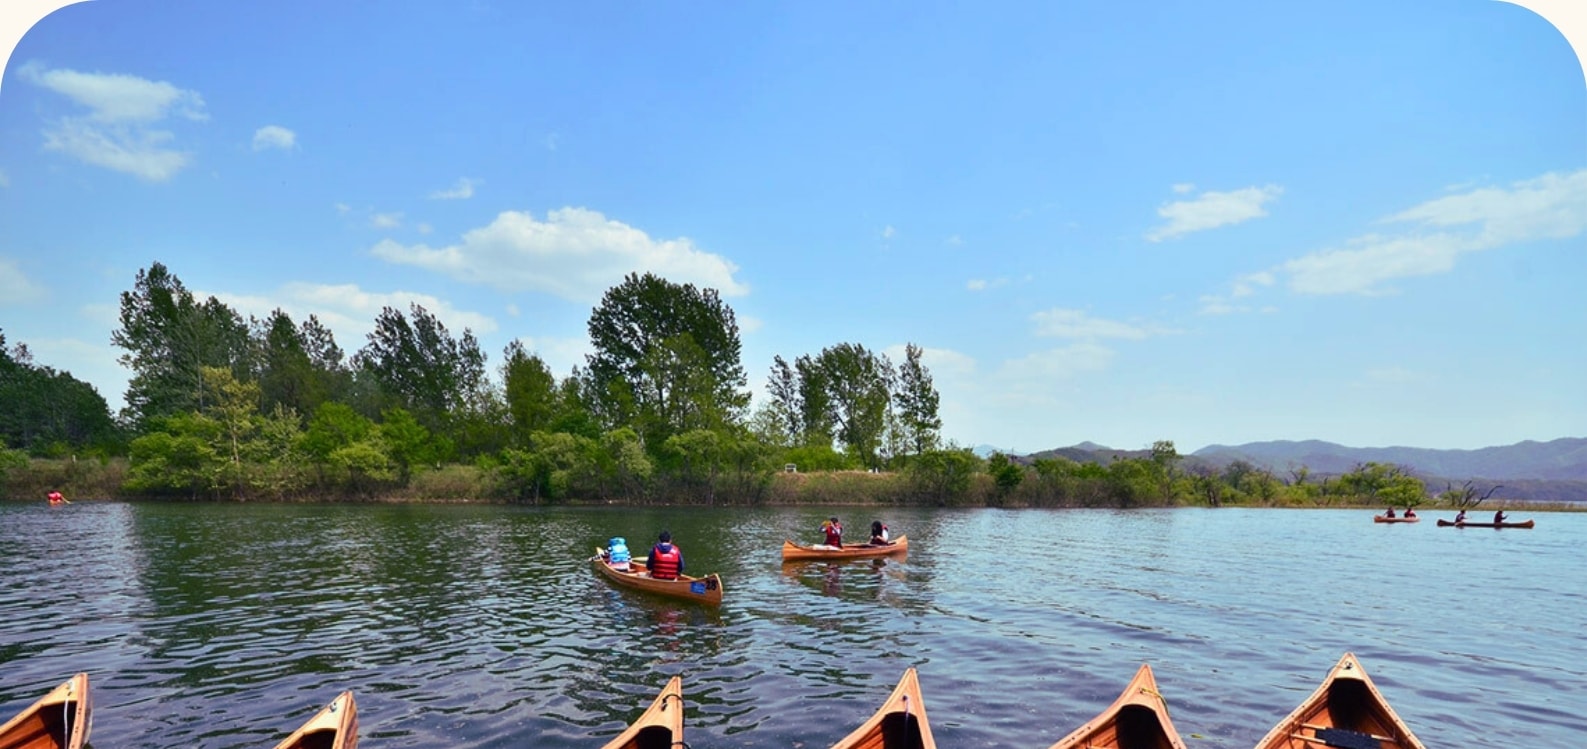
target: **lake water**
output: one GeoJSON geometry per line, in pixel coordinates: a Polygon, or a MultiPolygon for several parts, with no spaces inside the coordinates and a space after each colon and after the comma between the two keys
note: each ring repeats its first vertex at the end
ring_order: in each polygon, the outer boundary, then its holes
{"type": "Polygon", "coordinates": [[[672,674],[683,675],[687,742],[693,747],[827,748],[870,715],[908,666],[918,666],[929,720],[940,746],[1045,748],[1114,700],[1142,661],[1150,664],[1188,747],[1249,747],[1312,691],[1342,654],[1352,650],[1401,716],[1428,747],[1559,747],[1587,745],[1586,514],[1539,514],[1536,530],[1459,529],[1371,523],[1371,511],[1207,510],[836,510],[855,537],[877,516],[912,541],[908,558],[783,566],[778,548],[785,537],[814,543],[823,508],[773,509],[78,503],[54,508],[40,502],[0,505],[0,721],[75,672],[88,670],[95,693],[95,748],[270,747],[341,690],[355,691],[365,747],[597,747],[638,715],[672,674]],[[586,563],[596,544],[620,534],[642,555],[660,528],[671,528],[691,573],[720,572],[726,597],[719,611],[614,588],[586,563]]]}

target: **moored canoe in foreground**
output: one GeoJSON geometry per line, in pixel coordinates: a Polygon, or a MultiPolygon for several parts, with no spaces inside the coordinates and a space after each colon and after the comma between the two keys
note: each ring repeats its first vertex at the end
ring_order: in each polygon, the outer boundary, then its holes
{"type": "Polygon", "coordinates": [[[782,548],[782,559],[786,561],[877,557],[908,552],[908,542],[907,535],[902,535],[887,545],[846,544],[840,549],[824,546],[804,546],[796,544],[790,540],[786,540],[782,548]]]}
{"type": "Polygon", "coordinates": [[[896,687],[878,711],[859,727],[834,745],[831,749],[936,749],[929,726],[915,667],[907,669],[896,687]]]}
{"type": "Polygon", "coordinates": [[[1166,704],[1159,692],[1149,665],[1143,663],[1122,694],[1108,707],[1093,719],[1054,744],[1051,749],[1186,749],[1171,721],[1166,704]]]}
{"type": "Polygon", "coordinates": [[[670,749],[685,745],[683,735],[683,706],[680,676],[673,676],[647,710],[624,731],[605,745],[602,749],[670,749]]]}
{"type": "Polygon", "coordinates": [[[1504,522],[1500,523],[1463,521],[1458,523],[1440,518],[1437,522],[1438,527],[1479,528],[1522,528],[1529,529],[1534,527],[1534,520],[1530,520],[1515,522],[1504,522]]]}
{"type": "Polygon", "coordinates": [[[1408,517],[1388,517],[1380,515],[1374,515],[1374,522],[1379,523],[1411,523],[1418,522],[1421,518],[1416,516],[1408,517]]]}
{"type": "Polygon", "coordinates": [[[665,580],[650,578],[644,559],[635,559],[630,562],[630,571],[626,572],[615,569],[605,560],[598,549],[591,562],[598,573],[618,584],[662,595],[698,601],[709,605],[720,605],[723,593],[721,582],[716,572],[701,578],[681,574],[676,580],[665,580]]]}
{"type": "Polygon", "coordinates": [[[81,749],[88,741],[92,725],[92,707],[87,673],[78,673],[20,712],[0,728],[0,749],[81,749]]]}
{"type": "Polygon", "coordinates": [[[1256,749],[1317,749],[1321,747],[1373,747],[1377,749],[1425,749],[1421,743],[1394,711],[1370,679],[1353,654],[1347,652],[1314,692],[1258,742],[1256,749]]]}
{"type": "Polygon", "coordinates": [[[344,691],[280,743],[274,749],[355,749],[357,745],[357,711],[352,691],[344,691]]]}

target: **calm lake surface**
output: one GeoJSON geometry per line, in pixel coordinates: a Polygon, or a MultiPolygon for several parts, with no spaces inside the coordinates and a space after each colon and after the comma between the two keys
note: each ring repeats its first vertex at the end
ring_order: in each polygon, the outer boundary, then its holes
{"type": "Polygon", "coordinates": [[[355,691],[365,747],[597,747],[637,716],[671,675],[683,675],[687,742],[694,747],[827,747],[870,716],[909,665],[919,669],[927,713],[939,746],[1045,748],[1112,702],[1142,661],[1150,663],[1188,747],[1249,747],[1312,691],[1344,652],[1353,651],[1402,717],[1429,747],[1561,747],[1587,744],[1587,563],[1587,514],[1538,514],[1536,530],[1437,528],[1432,512],[1418,525],[1374,525],[1370,511],[1205,510],[837,510],[852,536],[862,536],[875,515],[912,541],[907,559],[787,565],[779,560],[784,537],[815,543],[824,509],[521,508],[496,506],[214,505],[0,502],[0,722],[78,670],[91,673],[95,749],[270,747],[343,689],[355,691]],[[721,573],[726,597],[719,611],[615,588],[592,571],[586,559],[609,536],[622,535],[642,555],[662,527],[671,528],[691,574],[721,573]]]}

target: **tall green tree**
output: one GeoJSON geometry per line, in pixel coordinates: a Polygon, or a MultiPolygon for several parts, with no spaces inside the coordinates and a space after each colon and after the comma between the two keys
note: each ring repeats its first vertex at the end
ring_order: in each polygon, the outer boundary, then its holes
{"type": "Polygon", "coordinates": [[[282,310],[276,309],[263,321],[253,320],[253,335],[258,381],[261,392],[261,411],[272,412],[277,405],[301,414],[310,414],[322,403],[345,394],[348,377],[342,351],[329,330],[313,314],[299,326],[282,310]]]}
{"type": "Polygon", "coordinates": [[[878,453],[886,425],[886,414],[891,402],[895,372],[885,355],[875,354],[859,344],[845,343],[822,350],[815,363],[825,380],[826,390],[837,427],[837,438],[847,452],[868,467],[878,467],[878,453]]]}
{"type": "Polygon", "coordinates": [[[909,342],[906,346],[904,362],[899,366],[897,391],[894,395],[902,441],[912,454],[921,454],[937,448],[940,442],[941,419],[939,415],[940,396],[935,388],[930,372],[922,362],[923,348],[909,342]]]}
{"type": "Polygon", "coordinates": [[[19,343],[8,349],[4,333],[0,330],[0,447],[10,446],[38,455],[54,455],[90,447],[106,452],[119,450],[120,432],[104,399],[92,385],[76,379],[68,373],[36,364],[26,344],[19,343]]]}
{"type": "Polygon", "coordinates": [[[378,316],[366,346],[355,355],[355,363],[378,384],[383,408],[400,407],[412,413],[419,422],[433,431],[448,432],[455,415],[464,414],[478,405],[479,394],[487,385],[485,375],[485,357],[471,331],[466,329],[461,339],[454,339],[441,320],[417,304],[411,304],[411,321],[401,311],[386,306],[378,316]]]}
{"type": "Polygon", "coordinates": [[[836,437],[837,414],[829,386],[830,377],[819,362],[808,355],[801,355],[795,362],[798,384],[797,402],[799,407],[800,427],[800,442],[804,445],[831,448],[836,437]]]}
{"type": "Polygon", "coordinates": [[[594,352],[587,356],[588,397],[599,419],[608,428],[639,424],[648,450],[659,450],[667,437],[691,430],[741,422],[749,400],[741,357],[739,332],[733,310],[720,300],[717,290],[673,283],[648,273],[628,275],[623,282],[607,291],[587,322],[594,352]]]}
{"type": "Polygon", "coordinates": [[[501,370],[505,401],[510,415],[514,444],[521,447],[529,445],[530,437],[535,431],[548,431],[558,414],[559,387],[556,379],[544,361],[537,355],[529,353],[518,340],[514,340],[504,349],[501,370]]]}
{"type": "Polygon", "coordinates": [[[779,355],[775,357],[767,385],[768,401],[766,405],[766,418],[761,430],[779,446],[789,446],[799,442],[803,431],[802,404],[798,375],[788,362],[779,355]]]}
{"type": "Polygon", "coordinates": [[[242,376],[250,365],[248,329],[239,314],[212,296],[201,304],[163,264],[156,262],[147,270],[139,270],[134,289],[120,295],[120,328],[112,332],[112,343],[125,351],[117,360],[132,372],[127,392],[125,416],[138,430],[143,431],[153,419],[203,408],[204,389],[202,367],[224,367],[242,376]]]}

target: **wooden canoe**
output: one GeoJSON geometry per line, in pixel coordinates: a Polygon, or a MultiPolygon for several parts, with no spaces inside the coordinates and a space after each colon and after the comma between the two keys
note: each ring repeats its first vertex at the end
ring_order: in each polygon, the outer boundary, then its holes
{"type": "Polygon", "coordinates": [[[1257,749],[1319,749],[1326,747],[1393,749],[1426,749],[1394,711],[1370,679],[1353,654],[1347,652],[1312,694],[1272,729],[1257,745],[1257,749]]]}
{"type": "Polygon", "coordinates": [[[0,728],[0,749],[81,749],[88,741],[92,726],[92,703],[87,673],[78,673],[20,712],[0,728]]]}
{"type": "Polygon", "coordinates": [[[357,732],[357,711],[352,691],[344,691],[280,743],[274,749],[356,749],[358,739],[357,732]]]}
{"type": "Polygon", "coordinates": [[[912,667],[907,669],[896,687],[878,711],[859,727],[834,745],[831,749],[935,749],[918,681],[916,669],[912,667]]]}
{"type": "Polygon", "coordinates": [[[1416,516],[1410,517],[1395,517],[1391,518],[1380,515],[1374,515],[1374,522],[1379,523],[1411,523],[1418,522],[1421,518],[1416,516]]]}
{"type": "Polygon", "coordinates": [[[670,749],[685,745],[683,735],[683,715],[684,709],[681,690],[681,676],[673,676],[664,687],[660,694],[639,718],[620,734],[605,745],[602,749],[670,749]]]}
{"type": "Polygon", "coordinates": [[[798,545],[787,539],[782,548],[782,560],[788,561],[858,558],[876,557],[902,553],[907,555],[908,545],[907,535],[901,535],[887,545],[853,544],[844,544],[841,549],[827,547],[798,545]]]}
{"type": "Polygon", "coordinates": [[[1159,692],[1149,665],[1143,663],[1122,694],[1109,706],[1093,719],[1054,744],[1050,749],[1186,749],[1170,718],[1165,701],[1159,692]]]}
{"type": "Polygon", "coordinates": [[[676,580],[659,580],[650,577],[644,559],[635,559],[630,562],[630,571],[620,571],[612,567],[602,556],[598,548],[591,562],[599,574],[620,585],[662,595],[696,601],[711,605],[721,605],[723,591],[721,582],[716,572],[700,578],[681,574],[676,580]]]}
{"type": "Polygon", "coordinates": [[[1496,524],[1492,522],[1481,522],[1465,521],[1458,523],[1440,518],[1437,522],[1438,527],[1477,528],[1522,528],[1529,529],[1534,527],[1534,520],[1530,519],[1525,521],[1513,522],[1504,522],[1496,524]]]}

